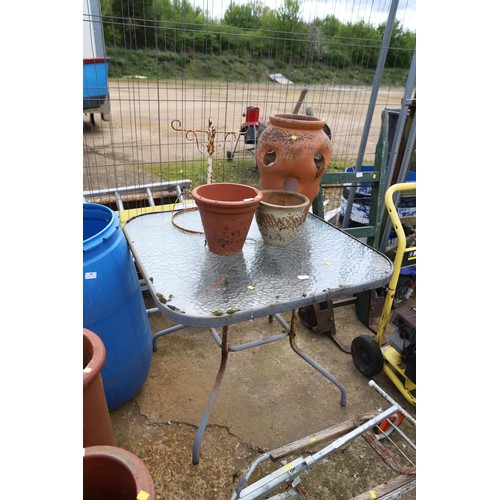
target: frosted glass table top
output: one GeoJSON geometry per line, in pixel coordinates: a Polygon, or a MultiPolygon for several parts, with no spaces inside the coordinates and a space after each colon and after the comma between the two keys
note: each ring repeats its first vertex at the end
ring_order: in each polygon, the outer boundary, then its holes
{"type": "Polygon", "coordinates": [[[134,217],[124,224],[123,229],[139,269],[161,313],[181,325],[199,327],[218,327],[291,310],[332,299],[343,298],[359,292],[380,287],[388,283],[393,271],[393,264],[386,256],[339,229],[310,213],[293,242],[287,247],[273,247],[264,243],[254,218],[242,251],[239,255],[222,256],[211,253],[206,246],[199,211],[192,209],[188,211],[150,213],[134,217]]]}

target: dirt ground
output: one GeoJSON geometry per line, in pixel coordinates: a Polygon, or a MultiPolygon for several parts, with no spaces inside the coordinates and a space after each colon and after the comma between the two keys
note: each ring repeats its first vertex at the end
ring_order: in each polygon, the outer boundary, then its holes
{"type": "MultiPolygon", "coordinates": [[[[230,353],[225,375],[201,443],[200,462],[192,465],[192,449],[196,433],[219,367],[220,351],[207,329],[188,328],[161,338],[153,355],[149,375],[140,392],[123,406],[110,412],[117,445],[132,452],[144,461],[154,481],[158,500],[229,499],[245,471],[261,454],[348,420],[387,407],[388,403],[368,385],[368,379],[356,370],[350,354],[344,353],[326,334],[310,331],[300,321],[296,324],[298,346],[346,387],[348,404],[341,408],[339,389],[293,352],[286,340],[243,351],[230,353]]],[[[166,123],[176,114],[175,110],[151,106],[151,100],[139,97],[155,90],[141,81],[128,88],[112,87],[112,122],[102,122],[97,118],[95,127],[84,117],[83,190],[141,183],[136,156],[144,163],[183,154],[187,150],[173,145],[175,132],[158,123],[166,123]],[[152,115],[152,109],[158,109],[158,115],[152,115]],[[160,147],[154,147],[159,136],[160,147]]],[[[327,456],[301,475],[304,498],[317,500],[351,499],[400,475],[360,437],[350,444],[327,456]]],[[[230,342],[239,343],[258,339],[282,332],[281,324],[263,318],[230,327],[230,342]]],[[[339,337],[348,345],[356,335],[374,333],[359,322],[353,304],[335,308],[335,323],[339,337]]],[[[332,109],[321,109],[330,122],[346,120],[358,134],[362,130],[365,110],[360,106],[350,106],[339,97],[332,109]]],[[[416,412],[383,374],[373,379],[414,417],[416,412]]],[[[196,106],[195,90],[187,97],[189,89],[174,97],[165,90],[160,89],[159,103],[180,101],[190,109],[196,106]]],[[[233,117],[227,128],[237,127],[241,120],[242,101],[231,97],[234,108],[228,115],[233,117]]],[[[152,333],[172,325],[168,319],[155,313],[150,315],[152,333]]],[[[280,467],[281,463],[267,461],[258,467],[250,482],[280,467]]],[[[399,106],[400,95],[381,95],[381,106],[399,106]]],[[[416,455],[403,439],[395,439],[401,450],[410,457],[416,455]]],[[[415,428],[405,419],[400,427],[414,440],[415,428]]],[[[401,496],[405,500],[416,499],[416,489],[401,496]]],[[[259,96],[245,95],[248,102],[258,102],[259,96]]],[[[153,307],[152,299],[145,293],[146,307],[153,307]]],[[[376,123],[371,149],[378,134],[376,123]]],[[[354,142],[346,148],[356,153],[354,142]]],[[[218,101],[213,95],[207,95],[206,100],[218,101]]],[[[272,113],[271,104],[264,114],[272,113]]],[[[300,454],[287,457],[288,462],[300,454]]],[[[223,116],[220,110],[214,116],[223,116]]],[[[226,105],[221,97],[220,106],[226,105]]]]}
{"type": "MultiPolygon", "coordinates": [[[[304,114],[310,108],[317,117],[324,120],[332,131],[333,157],[356,161],[372,89],[368,87],[349,89],[320,86],[310,86],[304,96],[301,86],[284,87],[279,85],[234,83],[230,86],[193,84],[176,85],[171,83],[157,85],[154,81],[132,80],[111,81],[109,87],[111,110],[109,121],[102,121],[99,115],[94,115],[95,126],[91,124],[90,114],[84,114],[83,131],[84,146],[83,163],[83,191],[153,183],[160,180],[150,172],[149,166],[206,158],[207,131],[209,118],[216,130],[214,160],[225,158],[225,152],[234,148],[241,153],[245,150],[243,141],[236,145],[234,132],[238,132],[244,119],[242,115],[249,104],[259,106],[259,121],[267,125],[270,114],[291,113],[302,99],[298,112],[304,114]]],[[[400,108],[404,89],[380,89],[376,103],[367,140],[364,163],[372,161],[380,131],[381,113],[386,108],[400,108]]],[[[189,171],[179,170],[180,178],[189,178],[189,171]]],[[[230,161],[227,168],[235,168],[230,161]]]]}

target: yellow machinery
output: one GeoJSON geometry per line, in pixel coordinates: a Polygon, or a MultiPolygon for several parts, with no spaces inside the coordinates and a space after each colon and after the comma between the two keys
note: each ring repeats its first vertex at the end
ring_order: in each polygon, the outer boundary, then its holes
{"type": "Polygon", "coordinates": [[[416,182],[393,184],[385,193],[385,202],[397,239],[397,248],[394,260],[394,270],[388,288],[376,336],[362,335],[353,339],[351,346],[351,353],[354,362],[359,371],[368,377],[373,377],[383,371],[390,379],[407,401],[416,406],[416,307],[408,307],[397,311],[392,321],[398,328],[390,337],[389,342],[384,345],[384,339],[392,308],[401,268],[416,264],[416,246],[407,247],[406,236],[393,199],[394,193],[401,191],[416,191],[416,182]]]}

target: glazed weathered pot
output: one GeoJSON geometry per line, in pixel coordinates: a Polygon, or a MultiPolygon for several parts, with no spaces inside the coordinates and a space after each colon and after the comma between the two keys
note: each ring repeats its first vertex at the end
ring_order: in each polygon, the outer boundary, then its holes
{"type": "Polygon", "coordinates": [[[84,449],[83,466],[83,500],[156,500],[156,495],[153,480],[144,462],[135,455],[127,450],[113,446],[92,446],[84,449]]]}
{"type": "Polygon", "coordinates": [[[306,115],[294,114],[276,114],[269,117],[270,123],[259,136],[256,152],[256,160],[260,175],[260,189],[265,190],[282,190],[296,192],[303,194],[309,198],[311,204],[319,192],[321,179],[328,168],[332,155],[332,142],[324,130],[325,121],[319,118],[306,115]]]}
{"type": "Polygon", "coordinates": [[[105,346],[100,337],[90,330],[83,328],[83,447],[87,447],[95,445],[115,445],[115,440],[108,408],[101,374],[101,370],[104,364],[106,356],[105,346]]]}
{"type": "Polygon", "coordinates": [[[211,183],[196,187],[191,194],[199,210],[207,244],[210,251],[220,255],[233,255],[241,252],[253,219],[255,211],[262,197],[261,191],[251,186],[233,183],[211,183]]]}
{"type": "Polygon", "coordinates": [[[260,202],[255,214],[256,221],[264,242],[267,244],[275,246],[287,246],[294,240],[297,233],[305,218],[310,201],[308,197],[300,193],[280,190],[262,190],[263,198],[260,202]]]}

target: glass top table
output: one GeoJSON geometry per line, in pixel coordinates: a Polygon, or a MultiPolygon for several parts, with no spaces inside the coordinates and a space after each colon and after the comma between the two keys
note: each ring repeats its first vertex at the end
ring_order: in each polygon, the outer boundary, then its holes
{"type": "Polygon", "coordinates": [[[209,251],[205,243],[199,212],[195,208],[172,212],[162,212],[139,215],[125,223],[123,228],[136,262],[161,313],[178,324],[196,327],[218,327],[282,312],[380,287],[389,282],[393,269],[392,262],[386,256],[318,217],[309,213],[296,238],[288,247],[275,247],[264,244],[254,218],[241,254],[222,257],[209,251]]]}
{"type": "Polygon", "coordinates": [[[342,384],[297,346],[295,333],[296,313],[299,308],[377,288],[387,284],[392,276],[393,265],[389,258],[309,212],[294,241],[286,247],[274,247],[264,243],[254,218],[241,253],[236,255],[224,256],[213,254],[205,243],[201,218],[195,206],[175,211],[165,211],[144,214],[131,218],[122,227],[138,268],[143,277],[160,313],[178,324],[153,335],[153,347],[155,351],[158,338],[187,327],[209,328],[221,351],[220,366],[194,441],[192,459],[193,465],[199,462],[201,440],[221,385],[229,353],[255,347],[287,338],[293,351],[340,389],[341,394],[340,405],[346,405],[346,391],[342,384]],[[229,325],[265,316],[277,319],[284,328],[283,333],[238,345],[229,345],[229,325]],[[290,310],[293,315],[289,326],[279,314],[290,310]],[[222,339],[218,333],[216,327],[222,327],[222,339]]]}

